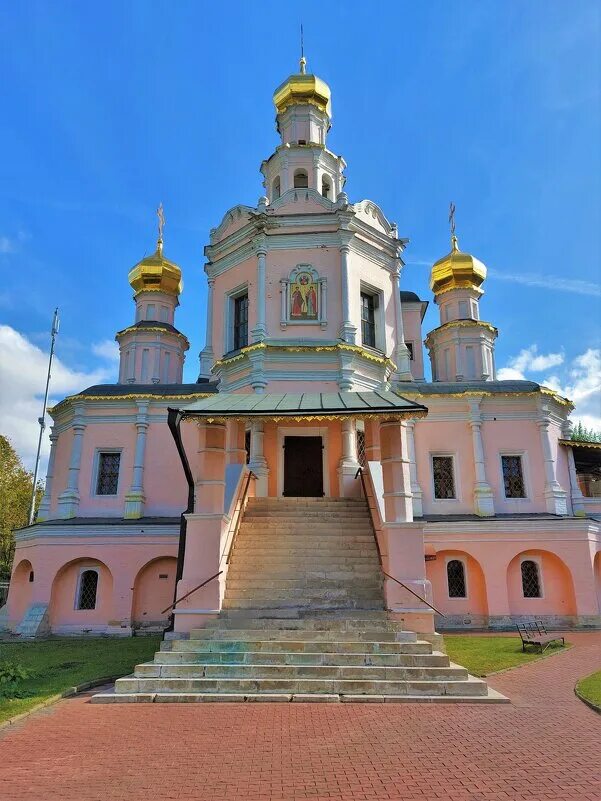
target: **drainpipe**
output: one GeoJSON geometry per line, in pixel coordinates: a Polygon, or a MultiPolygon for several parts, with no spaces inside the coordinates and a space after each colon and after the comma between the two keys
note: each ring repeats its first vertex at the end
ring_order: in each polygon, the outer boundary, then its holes
{"type": "MultiPolygon", "coordinates": [[[[178,554],[173,601],[177,601],[177,592],[178,582],[182,579],[186,544],[187,521],[185,515],[194,511],[194,480],[183,444],[181,436],[180,424],[185,415],[181,410],[168,408],[168,426],[173,437],[181,462],[188,485],[188,493],[187,506],[180,518],[180,531],[178,549],[178,554]]],[[[169,626],[164,630],[164,634],[174,630],[174,611],[171,612],[169,626]]]]}

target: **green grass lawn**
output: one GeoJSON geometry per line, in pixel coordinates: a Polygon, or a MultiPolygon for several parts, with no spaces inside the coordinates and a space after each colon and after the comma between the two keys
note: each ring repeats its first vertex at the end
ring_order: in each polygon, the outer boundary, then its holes
{"type": "Polygon", "coordinates": [[[601,709],[601,670],[600,670],[579,681],[576,686],[578,693],[590,702],[601,709]]]}
{"type": "MultiPolygon", "coordinates": [[[[541,654],[532,647],[528,647],[526,652],[522,652],[522,644],[519,636],[456,635],[447,633],[444,637],[447,652],[451,660],[463,666],[472,674],[476,676],[485,676],[494,672],[528,663],[541,658],[541,654]]],[[[561,643],[553,643],[546,648],[544,655],[563,650],[561,643]]]]}
{"type": "Polygon", "coordinates": [[[10,699],[0,698],[0,722],[30,709],[37,704],[73,686],[104,677],[129,674],[137,663],[150,660],[159,648],[160,636],[126,638],[87,638],[83,639],[54,637],[41,642],[20,642],[0,643],[0,662],[9,661],[17,663],[30,671],[32,675],[20,684],[20,688],[28,693],[27,697],[10,699]]]}

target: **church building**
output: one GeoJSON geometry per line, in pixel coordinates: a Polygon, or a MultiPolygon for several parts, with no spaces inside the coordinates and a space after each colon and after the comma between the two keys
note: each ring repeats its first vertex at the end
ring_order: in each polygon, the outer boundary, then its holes
{"type": "Polygon", "coordinates": [[[403,252],[409,240],[373,201],[348,198],[345,159],[327,149],[332,111],[329,85],[308,71],[303,57],[299,69],[274,91],[278,146],[261,165],[264,191],[256,206],[234,205],[211,231],[205,248],[207,284],[206,335],[196,383],[182,383],[189,343],[175,316],[183,288],[181,268],[166,257],[161,216],[156,251],[130,269],[134,319],[115,335],[120,351],[119,383],[91,386],[55,405],[45,492],[35,523],[19,531],[9,596],[0,624],[24,637],[52,634],[129,635],[167,629],[160,655],[117,688],[124,698],[243,693],[369,695],[492,697],[485,684],[463,674],[441,651],[440,632],[450,628],[507,628],[536,618],[557,629],[601,626],[601,499],[590,497],[577,465],[601,446],[570,441],[570,400],[535,382],[496,379],[495,345],[499,330],[485,318],[485,265],[463,249],[452,224],[450,251],[432,265],[428,297],[403,289],[403,252]],[[428,302],[436,303],[440,321],[432,331],[421,330],[428,302]]]}

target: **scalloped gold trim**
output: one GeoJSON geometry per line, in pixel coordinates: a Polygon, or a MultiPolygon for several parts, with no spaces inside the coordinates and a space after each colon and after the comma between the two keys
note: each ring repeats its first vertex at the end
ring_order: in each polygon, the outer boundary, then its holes
{"type": "Polygon", "coordinates": [[[373,354],[359,346],[346,343],[339,343],[335,345],[324,345],[308,346],[268,345],[265,343],[255,343],[242,349],[234,356],[221,359],[215,362],[213,371],[224,365],[243,359],[247,353],[260,349],[268,349],[279,350],[296,353],[305,352],[334,352],[347,351],[359,354],[364,358],[389,368],[394,372],[396,369],[396,365],[390,358],[373,354]]]}
{"type": "Polygon", "coordinates": [[[165,334],[171,334],[179,337],[185,341],[188,345],[190,344],[188,338],[180,332],[176,330],[172,331],[158,326],[147,326],[140,328],[134,325],[126,328],[120,331],[116,334],[116,338],[120,337],[120,336],[130,332],[159,332],[165,334]]]}
{"type": "Polygon", "coordinates": [[[343,414],[337,414],[333,412],[320,414],[311,413],[306,415],[300,414],[282,416],[269,414],[261,415],[233,415],[209,417],[191,415],[184,420],[194,421],[197,426],[206,423],[223,423],[229,420],[244,421],[250,419],[257,419],[279,423],[288,421],[301,422],[327,420],[343,420],[368,417],[372,419],[384,420],[411,419],[427,417],[427,410],[399,410],[387,413],[380,412],[372,413],[366,409],[343,414]]]}
{"type": "Polygon", "coordinates": [[[402,390],[402,396],[413,399],[418,398],[428,399],[437,398],[463,398],[469,396],[496,397],[530,397],[542,394],[550,396],[560,404],[573,409],[575,405],[568,399],[564,398],[557,393],[550,389],[541,387],[540,390],[536,390],[527,392],[492,392],[484,390],[468,390],[458,393],[435,393],[430,394],[402,390]]]}

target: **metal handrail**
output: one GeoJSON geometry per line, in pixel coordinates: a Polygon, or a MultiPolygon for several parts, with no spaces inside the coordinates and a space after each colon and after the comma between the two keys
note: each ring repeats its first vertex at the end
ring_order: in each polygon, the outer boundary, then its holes
{"type": "Polygon", "coordinates": [[[164,614],[171,609],[172,609],[179,603],[184,600],[196,591],[209,583],[220,575],[224,571],[220,569],[220,571],[209,578],[172,603],[172,604],[162,611],[161,614],[164,614]]]}
{"type": "Polygon", "coordinates": [[[355,480],[360,477],[364,495],[367,503],[369,513],[380,565],[383,575],[397,583],[417,598],[442,617],[447,616],[439,610],[401,581],[387,573],[384,569],[382,556],[377,534],[374,516],[369,501],[366,484],[362,467],[359,467],[355,476],[355,480]]]}
{"type": "Polygon", "coordinates": [[[250,482],[252,478],[257,478],[255,474],[250,470],[249,470],[245,486],[240,503],[240,506],[233,535],[231,539],[226,560],[226,564],[229,565],[231,558],[234,546],[240,527],[245,502],[247,498],[250,482]]]}

